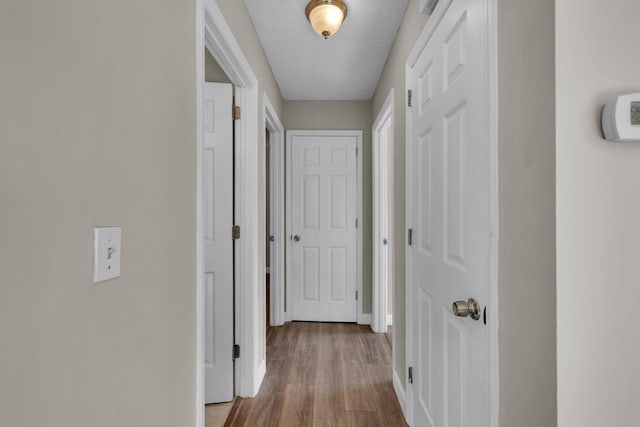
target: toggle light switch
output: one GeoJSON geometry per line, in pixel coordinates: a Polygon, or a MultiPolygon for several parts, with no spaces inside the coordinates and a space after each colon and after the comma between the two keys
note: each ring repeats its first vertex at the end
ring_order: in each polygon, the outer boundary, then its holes
{"type": "Polygon", "coordinates": [[[103,227],[94,229],[94,284],[120,276],[121,244],[121,227],[103,227]]]}

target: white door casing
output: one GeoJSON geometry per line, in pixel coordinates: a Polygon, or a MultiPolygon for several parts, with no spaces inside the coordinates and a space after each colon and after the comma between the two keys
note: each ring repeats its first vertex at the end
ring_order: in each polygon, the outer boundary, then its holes
{"type": "Polygon", "coordinates": [[[284,168],[285,154],[284,127],[266,93],[263,96],[265,127],[269,131],[270,183],[270,234],[274,237],[274,241],[266,243],[271,245],[270,252],[270,279],[271,299],[270,315],[271,326],[281,326],[285,320],[285,248],[287,239],[285,229],[285,179],[284,168]]]}
{"type": "Polygon", "coordinates": [[[373,269],[372,276],[373,280],[372,305],[372,331],[379,333],[385,333],[390,320],[389,309],[393,302],[390,296],[393,291],[393,269],[392,256],[394,244],[393,233],[393,195],[391,190],[393,185],[393,88],[384,103],[372,128],[373,140],[373,151],[372,155],[373,165],[373,201],[372,211],[373,217],[373,269]]]}
{"type": "MultiPolygon", "coordinates": [[[[413,383],[408,386],[409,412],[413,426],[461,426],[488,427],[492,421],[494,402],[491,362],[496,323],[485,324],[483,316],[477,321],[455,316],[451,308],[454,301],[476,298],[483,310],[493,299],[495,248],[494,172],[495,168],[491,127],[488,0],[449,0],[440,2],[423,35],[428,40],[408,57],[407,83],[412,92],[411,106],[407,111],[407,223],[412,232],[412,241],[407,250],[408,361],[413,371],[413,383]]],[[[492,316],[498,308],[491,306],[492,316]]]]}
{"type": "Polygon", "coordinates": [[[197,110],[196,130],[197,136],[197,227],[196,250],[197,354],[195,392],[195,426],[204,427],[205,378],[204,367],[206,310],[205,305],[203,219],[204,196],[202,187],[204,171],[204,64],[205,48],[209,51],[231,81],[235,88],[235,104],[241,108],[241,118],[235,121],[234,131],[235,151],[235,202],[236,224],[240,225],[242,238],[235,243],[236,264],[235,269],[235,343],[240,345],[242,355],[234,362],[235,394],[244,397],[253,397],[257,393],[266,372],[266,358],[260,341],[264,341],[266,331],[259,329],[259,320],[265,316],[259,300],[260,279],[263,275],[258,256],[260,245],[264,246],[264,238],[260,239],[259,232],[260,211],[258,207],[260,194],[259,153],[255,146],[260,137],[259,122],[259,89],[258,80],[215,0],[197,0],[196,74],[197,110]]]}
{"type": "Polygon", "coordinates": [[[360,193],[357,152],[362,136],[362,131],[291,131],[289,135],[291,156],[290,169],[290,274],[292,320],[357,322],[356,292],[359,288],[359,278],[360,262],[357,227],[359,213],[358,204],[360,193]]]}
{"type": "Polygon", "coordinates": [[[233,399],[234,384],[232,351],[233,347],[233,242],[231,236],[231,228],[233,224],[233,129],[231,115],[233,89],[231,84],[213,83],[204,83],[204,133],[203,220],[205,307],[205,403],[227,402],[233,399]]]}

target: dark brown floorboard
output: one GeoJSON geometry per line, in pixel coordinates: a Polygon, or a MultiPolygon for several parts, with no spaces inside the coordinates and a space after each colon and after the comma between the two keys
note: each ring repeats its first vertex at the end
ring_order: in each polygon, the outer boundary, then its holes
{"type": "Polygon", "coordinates": [[[353,324],[331,323],[293,322],[280,327],[273,327],[267,341],[267,373],[257,397],[242,399],[232,410],[224,427],[256,427],[271,426],[314,427],[359,426],[402,427],[406,424],[392,386],[391,349],[385,334],[373,334],[369,327],[353,324]]]}

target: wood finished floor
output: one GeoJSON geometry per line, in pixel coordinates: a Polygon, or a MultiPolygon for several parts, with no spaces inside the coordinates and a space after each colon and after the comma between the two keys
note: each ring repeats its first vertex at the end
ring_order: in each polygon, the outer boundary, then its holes
{"type": "Polygon", "coordinates": [[[302,427],[311,426],[341,426],[384,427],[407,426],[392,386],[391,349],[385,334],[373,334],[369,327],[352,324],[294,322],[272,329],[267,344],[267,373],[257,397],[238,400],[224,427],[245,427],[280,426],[302,427]]]}

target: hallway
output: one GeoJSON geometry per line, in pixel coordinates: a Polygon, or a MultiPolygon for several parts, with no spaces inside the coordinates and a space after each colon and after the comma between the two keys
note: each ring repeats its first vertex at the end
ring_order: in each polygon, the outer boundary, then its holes
{"type": "Polygon", "coordinates": [[[257,397],[242,399],[232,410],[225,426],[365,426],[369,427],[380,426],[390,427],[406,425],[392,385],[391,348],[385,334],[373,334],[369,327],[355,324],[291,322],[272,330],[267,343],[267,372],[257,397]]]}

